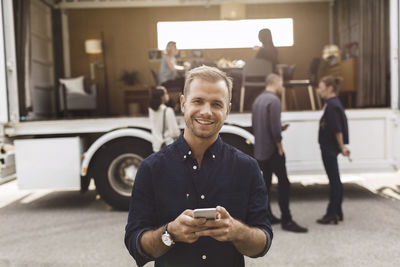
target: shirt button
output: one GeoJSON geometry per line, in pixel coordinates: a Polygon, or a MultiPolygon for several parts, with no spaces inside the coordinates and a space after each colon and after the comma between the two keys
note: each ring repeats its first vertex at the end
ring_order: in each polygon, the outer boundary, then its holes
{"type": "Polygon", "coordinates": [[[207,258],[206,255],[202,255],[202,259],[205,260],[207,258]]]}
{"type": "Polygon", "coordinates": [[[188,151],[188,155],[191,155],[192,152],[190,151],[188,151]]]}
{"type": "Polygon", "coordinates": [[[184,155],[184,159],[186,159],[186,157],[188,156],[184,155]]]}
{"type": "Polygon", "coordinates": [[[186,195],[187,199],[190,195],[188,192],[186,195]]]}
{"type": "Polygon", "coordinates": [[[205,196],[203,195],[201,195],[201,199],[205,199],[205,196]]]}
{"type": "Polygon", "coordinates": [[[197,168],[196,164],[195,166],[194,164],[193,169],[196,170],[197,168]]]}
{"type": "Polygon", "coordinates": [[[211,156],[215,159],[217,157],[214,155],[211,156]]]}

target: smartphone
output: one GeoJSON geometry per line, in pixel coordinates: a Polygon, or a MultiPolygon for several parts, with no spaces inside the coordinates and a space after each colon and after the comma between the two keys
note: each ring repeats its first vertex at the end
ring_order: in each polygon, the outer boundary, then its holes
{"type": "Polygon", "coordinates": [[[196,209],[192,212],[194,212],[194,218],[199,218],[214,219],[212,220],[216,219],[216,214],[217,216],[216,209],[217,208],[205,208],[203,209],[196,209]]]}

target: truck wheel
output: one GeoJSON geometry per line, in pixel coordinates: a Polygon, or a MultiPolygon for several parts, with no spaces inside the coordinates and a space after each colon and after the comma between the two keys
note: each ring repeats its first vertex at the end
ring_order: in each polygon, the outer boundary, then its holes
{"type": "Polygon", "coordinates": [[[101,149],[96,153],[91,171],[94,177],[97,191],[103,200],[114,208],[120,210],[128,210],[131,193],[138,168],[143,159],[152,153],[152,149],[151,144],[136,138],[123,137],[125,138],[119,138],[103,145],[101,149]]]}

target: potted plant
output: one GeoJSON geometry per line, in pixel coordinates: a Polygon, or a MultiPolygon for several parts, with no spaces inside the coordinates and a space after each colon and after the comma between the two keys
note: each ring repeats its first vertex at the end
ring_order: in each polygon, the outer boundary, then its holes
{"type": "Polygon", "coordinates": [[[120,80],[121,79],[126,85],[128,85],[132,86],[138,83],[138,72],[136,71],[127,71],[125,70],[121,76],[120,80]]]}

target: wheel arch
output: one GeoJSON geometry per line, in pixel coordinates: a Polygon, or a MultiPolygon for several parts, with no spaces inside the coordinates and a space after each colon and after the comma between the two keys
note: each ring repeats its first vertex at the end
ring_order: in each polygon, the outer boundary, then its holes
{"type": "Polygon", "coordinates": [[[220,132],[222,134],[230,134],[239,136],[246,140],[249,144],[253,144],[254,146],[254,135],[241,127],[234,125],[223,125],[220,132]]]}
{"type": "Polygon", "coordinates": [[[225,142],[234,146],[243,152],[253,157],[254,135],[245,129],[241,127],[234,125],[224,125],[221,129],[220,133],[222,138],[225,142]]]}
{"type": "Polygon", "coordinates": [[[83,158],[81,166],[81,176],[86,177],[89,172],[89,170],[91,163],[94,158],[96,153],[100,150],[103,145],[116,139],[126,137],[130,137],[140,139],[151,144],[152,144],[152,135],[148,132],[140,129],[132,128],[127,128],[125,129],[120,129],[116,130],[106,133],[96,140],[83,155],[83,158]]]}

